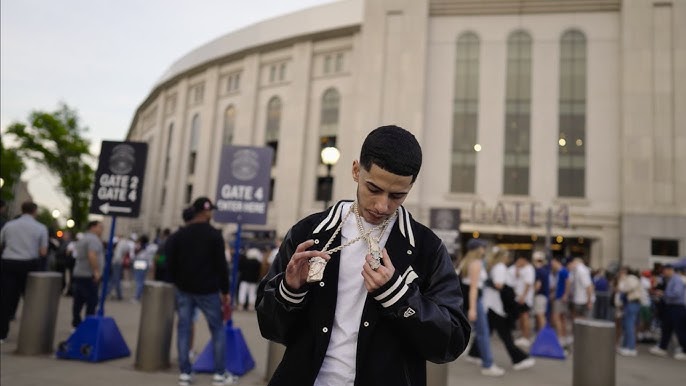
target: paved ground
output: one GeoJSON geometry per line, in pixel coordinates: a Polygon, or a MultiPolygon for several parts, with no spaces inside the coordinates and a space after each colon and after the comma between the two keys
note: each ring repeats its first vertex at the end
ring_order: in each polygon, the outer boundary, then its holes
{"type": "MultiPolygon", "coordinates": [[[[10,336],[0,349],[0,383],[4,386],[58,386],[87,385],[92,386],[175,385],[177,376],[176,361],[176,341],[172,340],[172,369],[155,372],[142,372],[134,369],[134,364],[141,305],[129,302],[107,301],[105,314],[114,318],[132,353],[131,357],[98,363],[56,359],[52,356],[23,356],[15,354],[17,337],[21,315],[19,311],[17,321],[11,324],[10,336]]],[[[501,385],[505,382],[510,386],[555,386],[572,385],[572,358],[563,361],[538,359],[535,368],[519,372],[513,371],[503,347],[496,337],[493,346],[496,363],[508,370],[504,378],[492,378],[481,376],[478,367],[459,359],[449,365],[449,385],[501,385]]],[[[616,377],[618,386],[675,385],[682,384],[686,378],[686,363],[667,358],[658,358],[647,353],[649,346],[639,346],[639,357],[632,358],[616,357],[616,377]]],[[[234,324],[240,328],[248,343],[257,367],[240,379],[239,385],[266,385],[263,379],[266,369],[267,343],[259,334],[255,314],[251,312],[234,312],[234,324]]],[[[63,297],[60,304],[54,344],[67,338],[70,333],[70,320],[71,298],[63,297]]],[[[195,349],[200,351],[209,340],[209,333],[202,317],[198,324],[195,349]]],[[[195,385],[210,385],[210,375],[196,375],[195,385]]],[[[613,348],[599,347],[598,350],[613,348]]]]}

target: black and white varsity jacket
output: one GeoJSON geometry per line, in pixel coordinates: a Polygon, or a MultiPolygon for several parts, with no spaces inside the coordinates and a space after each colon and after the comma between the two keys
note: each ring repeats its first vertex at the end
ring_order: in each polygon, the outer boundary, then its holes
{"type": "MultiPolygon", "coordinates": [[[[426,385],[426,362],[443,363],[455,360],[465,350],[470,334],[470,324],[461,309],[463,300],[458,279],[444,244],[431,230],[414,220],[407,210],[399,206],[398,216],[385,246],[395,268],[395,274],[386,285],[367,295],[360,323],[357,346],[355,386],[375,386],[426,385]]],[[[321,250],[332,235],[342,219],[343,200],[328,210],[311,215],[297,223],[289,230],[269,271],[258,287],[257,314],[261,334],[267,339],[284,344],[287,348],[283,358],[270,381],[269,386],[286,385],[306,386],[314,383],[326,353],[335,314],[340,257],[340,252],[334,253],[327,264],[322,282],[308,284],[296,291],[288,288],[284,280],[287,263],[299,244],[309,239],[315,239],[314,249],[321,250]]],[[[341,237],[339,233],[330,248],[340,245],[341,237]]]]}

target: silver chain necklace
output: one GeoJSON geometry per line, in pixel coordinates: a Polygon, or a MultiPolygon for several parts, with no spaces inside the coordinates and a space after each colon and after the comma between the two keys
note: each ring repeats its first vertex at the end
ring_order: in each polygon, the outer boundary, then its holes
{"type": "MultiPolygon", "coordinates": [[[[382,223],[367,230],[364,229],[359,212],[357,202],[355,201],[321,251],[330,255],[363,239],[367,240],[368,248],[374,259],[374,261],[371,265],[375,271],[380,265],[381,257],[381,252],[378,244],[388,225],[395,217],[396,212],[382,223]],[[356,237],[341,245],[330,250],[328,249],[342,229],[343,226],[353,212],[355,213],[358,227],[360,234],[356,237]],[[376,241],[371,233],[378,230],[381,230],[379,237],[376,241]]],[[[309,268],[307,282],[312,282],[321,281],[323,277],[323,272],[326,265],[326,261],[320,257],[316,256],[309,260],[309,268]]]]}

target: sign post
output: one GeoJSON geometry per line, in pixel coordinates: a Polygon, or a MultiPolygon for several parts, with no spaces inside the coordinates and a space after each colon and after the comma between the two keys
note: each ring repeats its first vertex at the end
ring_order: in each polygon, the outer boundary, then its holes
{"type": "MultiPolygon", "coordinates": [[[[221,223],[237,223],[237,228],[234,252],[232,261],[231,294],[232,303],[235,302],[237,290],[237,276],[242,224],[266,224],[270,193],[271,171],[273,152],[272,147],[226,146],[222,149],[215,204],[217,208],[214,212],[214,221],[221,223]]],[[[230,318],[226,324],[226,369],[235,375],[242,375],[254,368],[255,363],[250,353],[240,330],[232,326],[232,322],[230,318]]],[[[210,341],[206,346],[193,365],[193,370],[199,372],[210,372],[214,370],[213,347],[210,341]]]]}
{"type": "Polygon", "coordinates": [[[110,359],[129,356],[130,352],[114,320],[104,316],[104,303],[107,296],[117,216],[130,217],[139,217],[148,147],[147,143],[103,141],[96,172],[91,202],[90,213],[94,214],[111,215],[112,219],[103,275],[97,316],[89,316],[77,327],[68,340],[60,344],[57,353],[57,358],[68,359],[77,359],[95,362],[110,359]]]}

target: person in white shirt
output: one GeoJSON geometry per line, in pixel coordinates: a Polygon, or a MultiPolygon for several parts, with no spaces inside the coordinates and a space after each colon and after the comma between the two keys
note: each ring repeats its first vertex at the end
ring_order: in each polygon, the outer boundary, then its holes
{"type": "Polygon", "coordinates": [[[590,269],[584,263],[582,258],[576,256],[569,264],[570,278],[568,279],[572,289],[571,314],[573,320],[577,318],[588,318],[593,308],[594,296],[594,289],[590,269]]]}
{"type": "Polygon", "coordinates": [[[535,360],[528,355],[515,345],[512,334],[512,328],[514,321],[513,315],[508,315],[507,310],[514,313],[517,307],[513,287],[514,283],[508,274],[506,264],[509,260],[509,252],[499,247],[494,247],[488,265],[490,267],[489,284],[484,288],[483,295],[483,299],[484,307],[488,309],[488,318],[489,326],[496,331],[499,337],[503,343],[513,364],[513,370],[522,370],[535,366],[535,360]],[[507,305],[503,302],[507,300],[507,305]]]}
{"type": "Polygon", "coordinates": [[[518,345],[527,348],[530,346],[531,331],[530,316],[530,311],[533,306],[534,295],[535,271],[527,256],[523,255],[519,255],[513,265],[508,268],[508,273],[513,280],[517,303],[519,304],[520,310],[518,322],[522,336],[514,342],[518,345]]]}

